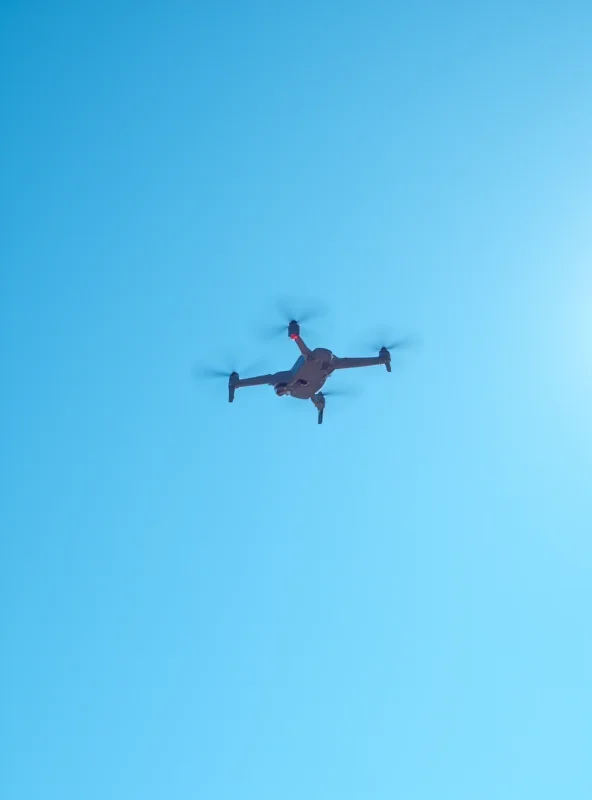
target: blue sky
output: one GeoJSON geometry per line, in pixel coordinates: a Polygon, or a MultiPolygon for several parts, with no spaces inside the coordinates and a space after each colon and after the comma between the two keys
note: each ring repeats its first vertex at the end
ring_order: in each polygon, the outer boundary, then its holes
{"type": "Polygon", "coordinates": [[[3,363],[0,465],[1,782],[6,800],[128,798],[498,800],[591,797],[591,608],[592,282],[592,8],[585,2],[388,3],[368,2],[146,3],[2,3],[0,22],[2,206],[0,320],[3,363]],[[262,343],[257,330],[279,322],[274,302],[285,295],[302,305],[324,303],[329,313],[302,330],[308,344],[329,346],[339,355],[362,355],[378,327],[419,340],[392,368],[333,377],[334,384],[363,388],[360,398],[331,402],[320,428],[312,405],[276,396],[270,388],[244,390],[230,407],[224,383],[195,383],[195,364],[282,369],[298,355],[288,338],[262,343]]]}

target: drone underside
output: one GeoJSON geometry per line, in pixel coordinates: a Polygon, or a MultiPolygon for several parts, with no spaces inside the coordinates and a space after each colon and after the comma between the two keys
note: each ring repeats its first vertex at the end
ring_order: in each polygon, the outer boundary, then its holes
{"type": "Polygon", "coordinates": [[[315,406],[318,412],[318,424],[322,423],[326,400],[325,395],[321,391],[327,379],[335,370],[384,365],[387,371],[391,372],[391,355],[387,347],[381,346],[378,357],[340,358],[325,348],[309,349],[300,336],[300,324],[292,319],[287,327],[289,338],[293,340],[302,354],[290,370],[248,378],[241,379],[237,372],[232,372],[229,378],[229,402],[233,402],[236,389],[259,385],[272,385],[278,396],[289,396],[297,399],[310,400],[315,406]]]}

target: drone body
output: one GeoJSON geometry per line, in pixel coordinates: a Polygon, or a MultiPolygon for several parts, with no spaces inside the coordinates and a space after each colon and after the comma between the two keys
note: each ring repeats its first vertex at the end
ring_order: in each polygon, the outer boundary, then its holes
{"type": "Polygon", "coordinates": [[[229,402],[233,402],[236,389],[246,387],[260,385],[272,385],[278,396],[289,396],[297,399],[311,400],[318,412],[318,424],[322,423],[326,399],[321,389],[334,370],[383,365],[391,372],[391,356],[387,347],[381,347],[378,357],[356,358],[338,358],[331,350],[324,348],[309,349],[300,336],[300,325],[293,319],[288,326],[288,334],[302,353],[290,370],[249,378],[241,379],[236,371],[229,376],[229,402]]]}

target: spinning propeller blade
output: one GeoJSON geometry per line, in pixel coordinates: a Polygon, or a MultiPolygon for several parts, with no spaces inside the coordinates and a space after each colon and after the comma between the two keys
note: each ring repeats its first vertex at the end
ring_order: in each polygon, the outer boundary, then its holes
{"type": "Polygon", "coordinates": [[[360,396],[362,392],[360,388],[346,387],[338,387],[334,389],[329,389],[326,391],[322,388],[322,394],[326,397],[346,397],[351,398],[360,396]]]}
{"type": "Polygon", "coordinates": [[[279,315],[285,322],[281,325],[275,325],[262,331],[262,334],[265,339],[271,339],[287,333],[290,321],[294,321],[301,325],[318,318],[326,313],[325,310],[319,307],[313,307],[297,309],[296,304],[291,301],[284,299],[276,302],[276,307],[279,315]]]}
{"type": "Polygon", "coordinates": [[[396,340],[386,341],[390,338],[387,334],[386,336],[378,336],[372,341],[365,343],[365,349],[375,352],[379,352],[384,347],[388,350],[405,350],[411,348],[416,342],[409,336],[396,340]]]}
{"type": "Polygon", "coordinates": [[[193,374],[196,379],[211,379],[224,378],[228,379],[232,371],[228,372],[221,370],[213,368],[205,367],[197,368],[197,367],[193,370],[193,374]]]}
{"type": "MultiPolygon", "coordinates": [[[[232,368],[228,369],[224,369],[206,366],[196,366],[193,370],[193,377],[197,380],[207,380],[224,379],[228,380],[233,373],[237,373],[242,377],[251,377],[261,373],[261,362],[257,362],[246,366],[242,369],[232,368]]],[[[229,363],[236,364],[235,359],[231,359],[229,363]]]]}

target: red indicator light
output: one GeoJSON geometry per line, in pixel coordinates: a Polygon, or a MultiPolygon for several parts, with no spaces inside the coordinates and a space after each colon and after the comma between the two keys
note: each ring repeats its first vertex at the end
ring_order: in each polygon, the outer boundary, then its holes
{"type": "Polygon", "coordinates": [[[295,340],[299,338],[298,335],[299,334],[291,334],[289,335],[292,340],[295,340]]]}

